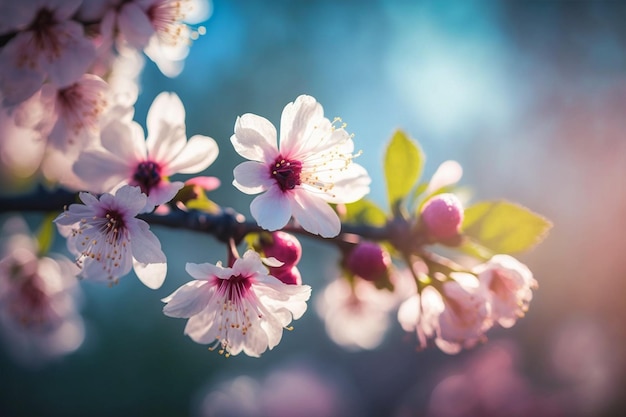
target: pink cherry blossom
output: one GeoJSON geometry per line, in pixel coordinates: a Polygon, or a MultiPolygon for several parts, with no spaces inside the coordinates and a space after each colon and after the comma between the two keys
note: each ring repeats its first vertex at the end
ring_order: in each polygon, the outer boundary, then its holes
{"type": "Polygon", "coordinates": [[[0,51],[0,88],[4,97],[4,103],[8,105],[18,104],[34,94],[42,85],[47,80],[60,87],[68,87],[84,74],[95,57],[95,47],[85,35],[81,24],[71,19],[80,5],[81,0],[33,0],[28,2],[19,2],[19,6],[8,8],[9,16],[3,16],[3,22],[14,20],[12,25],[2,24],[5,31],[18,31],[0,51]]]}
{"type": "Polygon", "coordinates": [[[89,142],[90,138],[99,133],[100,125],[100,119],[110,103],[108,84],[99,77],[89,74],[85,74],[73,84],[63,88],[57,88],[51,85],[45,85],[42,89],[42,95],[46,95],[51,97],[53,107],[49,111],[49,116],[52,120],[52,129],[48,137],[49,145],[62,151],[67,149],[69,145],[77,143],[83,146],[89,142]]]}
{"type": "Polygon", "coordinates": [[[20,217],[13,217],[5,222],[2,232],[5,237],[3,244],[0,248],[0,330],[10,352],[19,360],[32,364],[71,352],[79,347],[84,337],[84,330],[82,320],[77,310],[77,299],[80,295],[76,277],[78,269],[71,261],[61,256],[50,257],[37,255],[37,243],[29,234],[25,223],[20,217]]]}
{"type": "Polygon", "coordinates": [[[236,355],[242,352],[249,356],[258,357],[269,348],[270,350],[280,342],[283,330],[291,321],[300,318],[306,310],[311,288],[307,285],[287,285],[270,275],[256,252],[249,250],[230,267],[223,267],[220,262],[216,265],[187,263],[186,270],[195,280],[188,282],[163,300],[166,304],[163,310],[166,316],[189,319],[184,331],[197,343],[206,344],[214,343],[214,347],[220,347],[220,352],[229,355],[236,355]]]}
{"type": "Polygon", "coordinates": [[[245,114],[237,119],[231,141],[236,151],[242,156],[251,160],[239,164],[234,171],[234,186],[244,193],[251,194],[263,193],[254,199],[250,207],[251,213],[261,227],[271,231],[283,228],[292,216],[306,231],[326,237],[336,236],[340,231],[341,225],[338,215],[327,203],[350,203],[358,200],[369,192],[370,179],[364,168],[354,162],[354,144],[351,136],[342,128],[337,128],[324,116],[322,107],[313,97],[302,95],[284,108],[281,119],[280,145],[277,145],[277,133],[275,127],[265,118],[252,114],[245,114]]]}
{"type": "Polygon", "coordinates": [[[170,201],[183,186],[183,181],[170,182],[168,178],[175,173],[190,174],[200,172],[209,166],[216,158],[218,154],[217,144],[212,138],[197,134],[187,141],[185,123],[185,110],[181,101],[175,93],[161,93],[155,99],[148,112],[147,119],[148,137],[144,140],[144,134],[140,124],[113,119],[101,130],[101,147],[96,147],[83,151],[74,165],[74,171],[88,186],[88,190],[95,192],[110,192],[125,184],[137,186],[147,195],[146,206],[141,210],[150,211],[156,206],[170,201]]]}
{"type": "Polygon", "coordinates": [[[487,262],[476,267],[474,271],[478,276],[481,284],[489,293],[493,320],[505,328],[513,327],[518,318],[523,317],[528,308],[529,303],[532,299],[532,289],[536,289],[538,285],[528,267],[509,255],[500,254],[493,257],[487,262]]]}
{"type": "Polygon", "coordinates": [[[470,348],[474,346],[485,338],[484,334],[493,324],[490,314],[490,307],[486,293],[480,285],[477,278],[473,274],[456,272],[451,274],[452,279],[443,283],[441,292],[431,285],[426,286],[420,293],[412,296],[403,302],[398,311],[398,319],[404,330],[417,332],[418,340],[421,348],[425,348],[429,339],[434,339],[435,344],[443,351],[449,354],[455,354],[464,348],[470,348]]]}
{"type": "Polygon", "coordinates": [[[77,256],[76,263],[82,269],[80,276],[86,279],[114,283],[133,268],[139,279],[149,288],[156,289],[161,286],[165,278],[167,268],[166,259],[158,239],[150,230],[147,223],[135,217],[146,204],[146,197],[139,188],[126,185],[117,190],[115,195],[104,193],[99,199],[89,193],[80,193],[80,199],[85,204],[73,204],[54,220],[61,234],[67,237],[67,246],[69,251],[77,256]]]}

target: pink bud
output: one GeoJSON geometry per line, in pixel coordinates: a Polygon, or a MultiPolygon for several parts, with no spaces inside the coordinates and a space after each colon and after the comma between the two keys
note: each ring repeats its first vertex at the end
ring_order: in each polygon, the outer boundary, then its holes
{"type": "Polygon", "coordinates": [[[293,285],[302,285],[302,280],[301,275],[297,267],[294,266],[288,269],[281,267],[270,267],[270,275],[276,277],[281,281],[286,284],[293,285]]]}
{"type": "Polygon", "coordinates": [[[295,236],[281,231],[277,231],[272,233],[271,234],[271,239],[262,239],[261,241],[262,249],[266,257],[273,257],[285,264],[281,268],[287,270],[299,262],[302,252],[302,248],[300,243],[295,236]]]}
{"type": "Polygon", "coordinates": [[[424,224],[430,237],[436,240],[445,240],[454,237],[458,235],[463,221],[463,208],[461,202],[454,194],[449,193],[445,193],[434,196],[426,202],[422,209],[421,215],[424,224]]]}
{"type": "Polygon", "coordinates": [[[346,265],[350,271],[366,280],[372,281],[376,281],[387,276],[389,266],[391,262],[388,252],[378,244],[371,242],[361,242],[354,248],[348,257],[346,265]]]}

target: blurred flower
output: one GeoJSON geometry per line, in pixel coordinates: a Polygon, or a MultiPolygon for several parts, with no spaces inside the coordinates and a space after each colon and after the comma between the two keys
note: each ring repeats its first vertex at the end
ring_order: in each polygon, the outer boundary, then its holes
{"type": "Polygon", "coordinates": [[[333,417],[339,416],[346,417],[367,415],[360,410],[348,383],[335,370],[334,365],[312,362],[305,357],[300,357],[274,367],[265,376],[256,378],[246,375],[231,377],[214,385],[202,398],[196,415],[204,417],[333,417]]]}
{"type": "Polygon", "coordinates": [[[535,391],[529,380],[517,369],[517,359],[515,346],[505,343],[496,343],[478,351],[467,359],[461,366],[455,367],[454,371],[439,380],[431,393],[427,412],[420,414],[429,417],[471,417],[475,416],[488,417],[524,417],[528,416],[561,417],[573,414],[565,414],[563,405],[546,394],[535,391]]]}
{"type": "Polygon", "coordinates": [[[264,193],[254,199],[250,208],[252,215],[260,226],[268,230],[276,230],[285,226],[292,215],[305,230],[326,237],[336,236],[340,231],[341,224],[338,215],[327,203],[347,203],[357,201],[369,192],[370,179],[364,168],[353,162],[354,143],[350,135],[342,128],[335,128],[331,122],[323,116],[322,106],[311,96],[302,95],[284,108],[281,119],[280,143],[277,147],[277,135],[275,127],[265,118],[252,114],[245,114],[237,119],[234,134],[231,139],[235,149],[241,156],[251,160],[240,164],[234,170],[234,185],[241,191],[248,194],[264,193]]]}
{"type": "Polygon", "coordinates": [[[0,250],[0,331],[11,353],[26,364],[36,364],[41,361],[72,352],[80,346],[84,337],[83,321],[77,311],[76,298],[80,295],[76,278],[79,269],[66,258],[59,256],[55,258],[38,256],[37,251],[37,242],[27,234],[27,227],[21,218],[15,217],[6,221],[2,232],[4,241],[0,250]]]}
{"type": "Polygon", "coordinates": [[[187,56],[192,35],[190,28],[184,22],[189,20],[194,21],[193,14],[195,8],[206,9],[207,1],[173,0],[132,0],[123,2],[109,9],[104,16],[102,22],[102,32],[105,37],[116,37],[118,45],[121,49],[129,47],[143,50],[150,59],[156,63],[162,73],[170,77],[177,76],[182,70],[182,62],[187,56]]]}
{"type": "Polygon", "coordinates": [[[6,32],[18,31],[0,51],[0,89],[3,93],[5,105],[15,105],[32,96],[46,80],[61,88],[67,87],[78,80],[86,71],[95,57],[95,47],[85,35],[81,24],[71,19],[80,5],[81,0],[34,0],[27,2],[20,2],[20,7],[6,7],[5,11],[11,14],[3,16],[3,28],[6,32]]]}
{"type": "Polygon", "coordinates": [[[352,284],[347,279],[339,278],[327,285],[315,299],[315,305],[317,313],[324,322],[326,331],[331,340],[342,347],[352,350],[367,350],[374,349],[382,343],[390,324],[390,312],[397,304],[397,298],[387,290],[378,290],[371,282],[356,278],[352,284]]]}
{"type": "Polygon", "coordinates": [[[307,285],[286,285],[274,277],[269,275],[258,254],[250,249],[240,258],[236,259],[232,267],[223,267],[220,262],[216,265],[187,263],[186,270],[195,280],[184,285],[163,300],[166,304],[163,310],[168,317],[189,318],[184,332],[196,342],[204,344],[214,343],[214,347],[220,346],[220,352],[229,355],[236,355],[243,351],[246,355],[257,357],[269,348],[270,350],[280,342],[283,329],[294,319],[300,318],[306,310],[311,288],[307,285]]]}
{"type": "Polygon", "coordinates": [[[63,88],[58,88],[51,85],[43,85],[41,94],[51,97],[52,108],[49,108],[48,117],[53,120],[49,124],[53,126],[49,136],[49,144],[60,150],[65,150],[71,144],[78,142],[85,142],[92,136],[99,133],[99,119],[110,104],[109,95],[109,85],[99,77],[89,74],[83,74],[75,83],[63,88]],[[88,138],[81,140],[81,136],[88,138]]]}
{"type": "Polygon", "coordinates": [[[88,193],[80,193],[80,198],[84,204],[73,204],[55,219],[59,231],[66,237],[68,250],[78,257],[76,261],[82,270],[80,276],[86,279],[116,283],[119,278],[129,273],[132,267],[140,280],[151,289],[156,289],[161,286],[165,278],[167,268],[166,259],[158,239],[150,230],[147,223],[135,217],[145,205],[146,199],[138,187],[132,187],[127,185],[117,190],[115,195],[104,193],[99,199],[88,193]]]}
{"type": "Polygon", "coordinates": [[[532,292],[538,285],[531,272],[525,265],[509,255],[496,255],[487,262],[478,266],[474,270],[481,284],[489,295],[492,319],[503,327],[508,328],[513,326],[519,317],[523,317],[532,298],[532,292]]]}
{"type": "Polygon", "coordinates": [[[82,152],[74,166],[74,171],[83,181],[89,185],[88,190],[95,192],[111,192],[125,184],[137,186],[147,195],[146,205],[141,211],[152,211],[155,206],[170,201],[183,186],[183,182],[169,182],[168,177],[177,173],[191,174],[205,170],[216,158],[219,151],[216,143],[212,138],[197,134],[187,141],[185,125],[185,108],[175,93],[161,93],[155,99],[148,112],[147,118],[148,136],[146,140],[140,124],[129,122],[112,119],[101,131],[102,147],[93,147],[82,152]]]}
{"type": "Polygon", "coordinates": [[[416,294],[403,302],[398,311],[398,319],[404,330],[409,331],[416,331],[421,349],[426,347],[427,339],[434,338],[437,346],[446,353],[455,354],[464,348],[471,348],[484,339],[484,334],[493,324],[490,315],[490,307],[486,291],[479,285],[479,281],[473,274],[454,272],[447,281],[442,284],[442,293],[430,285],[422,289],[421,294],[416,294]]]}

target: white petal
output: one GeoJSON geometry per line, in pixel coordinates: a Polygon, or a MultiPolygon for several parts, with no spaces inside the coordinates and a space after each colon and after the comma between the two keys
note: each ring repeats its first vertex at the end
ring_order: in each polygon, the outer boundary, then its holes
{"type": "Polygon", "coordinates": [[[73,166],[74,173],[88,185],[87,191],[98,193],[110,192],[123,181],[127,181],[130,176],[132,169],[115,154],[99,149],[93,149],[82,152],[73,166]]]}
{"type": "Polygon", "coordinates": [[[269,167],[265,164],[254,161],[246,161],[236,166],[233,172],[234,178],[233,185],[241,191],[247,194],[256,194],[266,190],[276,183],[269,175],[269,167]]]}
{"type": "Polygon", "coordinates": [[[166,258],[162,250],[158,239],[149,229],[149,225],[145,222],[141,220],[137,220],[136,227],[131,229],[131,243],[133,258],[135,258],[138,262],[147,264],[150,263],[162,263],[166,262],[166,258]]]}
{"type": "Polygon", "coordinates": [[[317,124],[324,119],[322,106],[311,96],[301,95],[293,102],[286,105],[281,115],[280,134],[280,151],[290,155],[298,154],[303,147],[306,146],[306,141],[316,128],[317,124]]]}
{"type": "Polygon", "coordinates": [[[148,131],[147,146],[150,156],[159,162],[171,160],[172,155],[178,155],[187,143],[185,127],[185,110],[182,102],[176,94],[164,92],[158,95],[153,102],[148,112],[147,119],[147,127],[148,131]]]}
{"type": "Polygon", "coordinates": [[[216,324],[215,318],[217,311],[214,309],[205,309],[198,314],[193,316],[188,321],[184,333],[197,343],[206,344],[212,343],[219,334],[218,326],[216,324]]]}
{"type": "Polygon", "coordinates": [[[433,175],[425,193],[427,195],[440,189],[457,183],[462,177],[463,170],[460,164],[453,160],[448,160],[441,164],[433,175]]]}
{"type": "Polygon", "coordinates": [[[187,263],[185,268],[186,272],[194,278],[198,280],[208,280],[214,277],[220,277],[222,278],[230,275],[232,269],[228,268],[224,268],[219,265],[215,265],[208,263],[199,264],[191,263],[187,263]]]}
{"type": "Polygon", "coordinates": [[[136,274],[140,281],[150,289],[157,289],[161,287],[165,279],[167,272],[167,263],[152,263],[146,264],[138,262],[136,259],[133,259],[133,267],[136,274]]]}
{"type": "Polygon", "coordinates": [[[197,314],[206,307],[210,298],[211,286],[204,281],[193,280],[180,287],[173,293],[161,301],[168,303],[163,308],[164,314],[171,317],[184,318],[188,318],[197,314]]]}
{"type": "Polygon", "coordinates": [[[246,158],[255,161],[264,162],[262,161],[271,162],[278,156],[277,136],[275,127],[266,119],[260,116],[248,113],[237,118],[235,126],[235,134],[231,136],[231,141],[237,153],[246,158]]]}
{"type": "Polygon", "coordinates": [[[150,38],[155,32],[155,30],[146,14],[138,5],[131,2],[127,2],[122,7],[118,16],[118,28],[125,41],[126,41],[132,46],[137,49],[143,49],[147,44],[150,38]]]}
{"type": "Polygon", "coordinates": [[[251,213],[257,222],[259,226],[267,230],[272,231],[280,229],[286,225],[291,216],[291,206],[288,195],[282,192],[278,186],[273,186],[264,193],[256,197],[252,202],[250,207],[251,213]]]}
{"type": "Polygon", "coordinates": [[[290,200],[292,213],[294,218],[303,228],[311,233],[319,235],[323,237],[333,237],[338,235],[341,229],[341,223],[339,217],[331,207],[326,202],[304,190],[295,190],[295,198],[290,200]]]}
{"type": "Polygon", "coordinates": [[[415,294],[403,302],[400,306],[398,310],[397,317],[400,324],[402,328],[406,331],[414,331],[418,324],[420,313],[420,304],[419,295],[415,294]]]}
{"type": "Polygon", "coordinates": [[[166,165],[164,175],[168,176],[175,173],[190,174],[195,174],[205,169],[214,162],[218,155],[219,151],[217,144],[214,139],[206,136],[198,135],[191,137],[181,152],[169,161],[166,165]]]}
{"type": "Polygon", "coordinates": [[[352,203],[362,198],[369,193],[371,180],[366,170],[360,165],[352,163],[344,170],[336,175],[340,178],[335,180],[333,188],[327,193],[321,194],[318,196],[328,202],[335,203],[352,203]]]}
{"type": "Polygon", "coordinates": [[[102,146],[118,157],[123,161],[126,161],[130,167],[138,161],[146,159],[147,154],[143,137],[143,131],[139,125],[135,122],[125,123],[117,120],[113,120],[101,130],[101,140],[102,146]]]}

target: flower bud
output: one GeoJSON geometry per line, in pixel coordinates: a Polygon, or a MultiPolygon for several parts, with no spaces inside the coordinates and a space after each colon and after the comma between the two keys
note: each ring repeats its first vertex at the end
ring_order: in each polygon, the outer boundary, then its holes
{"type": "Polygon", "coordinates": [[[273,257],[284,263],[281,269],[288,270],[299,262],[302,252],[302,248],[300,243],[295,236],[281,231],[271,232],[271,238],[267,238],[263,237],[261,240],[261,247],[266,257],[273,257]]]}
{"type": "Polygon", "coordinates": [[[301,274],[296,266],[292,266],[291,268],[277,267],[270,267],[270,275],[275,277],[281,281],[286,284],[293,285],[301,285],[302,281],[301,274]]]}
{"type": "Polygon", "coordinates": [[[376,243],[370,242],[361,242],[354,248],[347,258],[346,265],[349,270],[353,273],[368,281],[376,281],[388,277],[388,268],[391,264],[391,260],[389,254],[383,247],[376,243]]]}
{"type": "Polygon", "coordinates": [[[434,196],[425,203],[422,209],[421,214],[423,223],[426,228],[429,237],[437,241],[443,241],[458,236],[463,220],[463,209],[462,204],[454,194],[449,193],[445,193],[434,196]]]}

